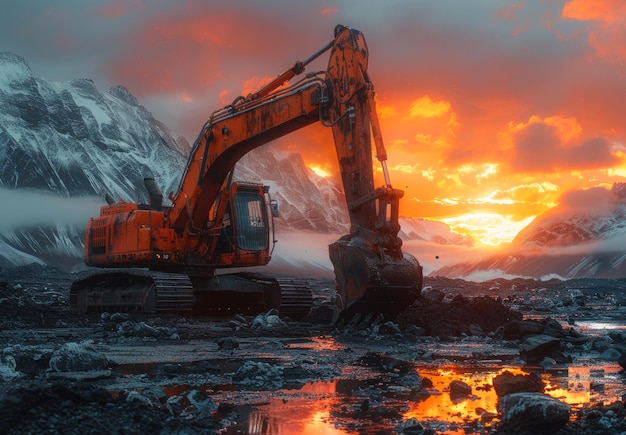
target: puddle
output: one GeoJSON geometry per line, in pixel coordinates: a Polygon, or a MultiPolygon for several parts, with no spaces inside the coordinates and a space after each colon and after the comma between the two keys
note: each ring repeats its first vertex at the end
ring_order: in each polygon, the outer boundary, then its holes
{"type": "Polygon", "coordinates": [[[285,344],[285,349],[304,349],[309,350],[313,349],[317,351],[326,352],[330,351],[333,352],[345,349],[345,347],[337,342],[334,337],[319,336],[321,337],[316,337],[308,338],[301,340],[293,341],[285,344]]]}
{"type": "MultiPolygon", "coordinates": [[[[446,434],[463,434],[480,433],[495,423],[497,396],[492,386],[492,379],[506,369],[516,374],[527,374],[529,369],[510,367],[483,366],[478,368],[469,366],[450,365],[436,368],[430,366],[418,367],[417,374],[432,381],[432,387],[427,389],[427,394],[401,387],[401,379],[374,378],[366,380],[335,380],[331,382],[312,382],[297,390],[282,390],[274,392],[259,392],[258,402],[237,406],[239,422],[225,430],[224,434],[275,434],[282,435],[310,434],[392,433],[398,424],[413,417],[427,427],[446,434]],[[449,395],[449,385],[452,380],[463,381],[472,387],[472,394],[463,400],[455,401],[449,395]],[[481,415],[490,416],[481,422],[481,415]]],[[[572,406],[573,410],[590,403],[609,403],[619,399],[623,393],[623,375],[618,365],[596,366],[574,366],[544,372],[540,370],[546,393],[572,406]]]]}
{"type": "MultiPolygon", "coordinates": [[[[495,391],[492,387],[494,377],[506,370],[516,374],[528,374],[532,369],[515,367],[497,368],[481,368],[450,366],[436,369],[425,367],[418,371],[422,377],[429,378],[433,383],[431,394],[426,400],[412,405],[411,409],[404,417],[415,417],[421,422],[443,422],[454,425],[466,423],[479,418],[483,412],[497,414],[496,404],[498,399],[495,391]],[[472,394],[467,400],[455,401],[450,397],[448,387],[453,380],[463,381],[472,387],[472,394]]],[[[622,369],[616,364],[601,367],[597,366],[571,366],[545,371],[539,369],[535,372],[540,374],[545,386],[545,393],[570,405],[574,411],[589,403],[609,403],[619,399],[623,393],[623,378],[619,373],[622,369]]],[[[449,430],[445,433],[468,433],[464,430],[460,431],[449,430]]]]}

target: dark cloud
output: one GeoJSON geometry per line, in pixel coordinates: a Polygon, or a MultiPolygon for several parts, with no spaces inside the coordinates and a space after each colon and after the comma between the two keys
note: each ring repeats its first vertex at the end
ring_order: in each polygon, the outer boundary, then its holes
{"type": "Polygon", "coordinates": [[[611,191],[601,187],[595,187],[590,189],[580,190],[574,190],[566,192],[559,198],[559,204],[541,215],[524,231],[529,232],[533,228],[541,227],[548,228],[552,225],[571,221],[580,217],[589,218],[611,216],[614,212],[620,198],[611,191]]]}
{"type": "Polygon", "coordinates": [[[510,166],[516,171],[532,173],[539,173],[554,172],[562,170],[581,170],[607,168],[619,163],[619,159],[612,153],[610,142],[603,138],[595,138],[572,144],[563,144],[558,134],[557,129],[553,126],[540,123],[532,123],[514,135],[514,151],[511,157],[510,166]]]}
{"type": "Polygon", "coordinates": [[[613,192],[601,187],[596,187],[584,190],[568,191],[562,195],[559,206],[574,213],[584,210],[587,215],[590,211],[594,211],[600,214],[604,214],[611,210],[617,202],[618,198],[613,192]]]}

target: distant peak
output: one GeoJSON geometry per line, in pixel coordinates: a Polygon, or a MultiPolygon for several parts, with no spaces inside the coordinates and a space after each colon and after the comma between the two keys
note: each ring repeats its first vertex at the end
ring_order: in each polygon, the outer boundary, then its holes
{"type": "Polygon", "coordinates": [[[11,52],[0,52],[0,61],[4,63],[15,63],[22,64],[28,66],[28,64],[26,60],[21,56],[11,52]]]}
{"type": "Polygon", "coordinates": [[[621,198],[626,198],[626,183],[620,183],[614,183],[612,186],[611,191],[621,198]]]}
{"type": "Polygon", "coordinates": [[[119,86],[114,86],[109,89],[110,94],[131,105],[140,106],[140,104],[136,97],[124,86],[118,85],[119,86]]]}
{"type": "Polygon", "coordinates": [[[86,78],[80,79],[74,79],[70,81],[70,85],[74,88],[80,91],[83,91],[89,94],[97,94],[99,93],[92,79],[86,78]]]}
{"type": "Polygon", "coordinates": [[[0,52],[0,83],[23,82],[32,79],[32,72],[28,63],[23,57],[11,52],[0,52]]]}

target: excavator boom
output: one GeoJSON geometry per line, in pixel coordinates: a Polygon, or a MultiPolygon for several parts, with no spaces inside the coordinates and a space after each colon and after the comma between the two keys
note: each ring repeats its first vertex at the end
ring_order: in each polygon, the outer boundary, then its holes
{"type": "MultiPolygon", "coordinates": [[[[386,164],[387,157],[376,112],[373,86],[368,75],[368,51],[362,32],[343,26],[336,26],[333,40],[303,62],[299,62],[255,93],[237,99],[231,104],[213,113],[206,122],[193,146],[177,192],[169,195],[171,206],[163,207],[161,193],[152,181],[145,184],[151,198],[148,206],[126,203],[112,203],[102,209],[100,217],[90,220],[86,230],[85,255],[87,264],[100,267],[123,268],[143,267],[155,271],[187,275],[194,294],[194,304],[212,305],[229,299],[227,293],[241,291],[242,276],[228,280],[215,275],[218,270],[267,264],[270,259],[268,233],[271,221],[267,217],[268,189],[263,186],[232,182],[230,176],[237,162],[252,150],[308,125],[318,122],[332,130],[350,221],[350,233],[331,245],[329,251],[337,282],[337,299],[344,321],[359,313],[392,317],[416,300],[422,288],[422,268],[414,257],[402,252],[399,231],[399,202],[404,192],[392,187],[386,164]],[[304,72],[305,66],[329,50],[328,70],[306,76],[293,84],[287,83],[304,72]],[[375,188],[372,147],[382,168],[385,184],[375,188]],[[207,294],[222,295],[217,300],[207,294]]],[[[260,299],[276,301],[276,286],[257,277],[253,281],[259,283],[250,293],[265,293],[260,299]]],[[[77,285],[71,294],[85,306],[90,303],[83,286],[77,285]]],[[[102,287],[90,291],[102,299],[102,287]]],[[[159,306],[158,287],[155,283],[157,298],[152,305],[159,306]]]]}

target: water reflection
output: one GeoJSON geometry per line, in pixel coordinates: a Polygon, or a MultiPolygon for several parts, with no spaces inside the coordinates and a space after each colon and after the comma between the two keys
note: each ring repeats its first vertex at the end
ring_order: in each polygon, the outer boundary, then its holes
{"type": "Polygon", "coordinates": [[[589,403],[600,403],[607,404],[614,401],[620,400],[624,390],[621,372],[622,368],[616,364],[608,364],[602,367],[596,366],[571,366],[564,370],[551,371],[545,376],[546,388],[546,393],[577,408],[589,403]]]}
{"type": "MultiPolygon", "coordinates": [[[[458,433],[453,427],[462,424],[467,424],[483,418],[483,423],[488,425],[497,413],[496,407],[497,397],[492,384],[493,378],[505,369],[491,368],[473,369],[450,365],[434,369],[429,367],[418,368],[418,373],[432,382],[432,387],[428,388],[429,396],[422,402],[414,403],[405,415],[405,419],[414,417],[421,422],[445,422],[449,424],[448,433],[458,433]],[[463,400],[455,400],[450,394],[449,386],[451,382],[456,380],[464,382],[472,388],[472,393],[463,400]]],[[[522,374],[522,370],[514,368],[507,369],[515,374],[522,374]]],[[[459,429],[460,433],[466,433],[459,429]]]]}
{"type": "Polygon", "coordinates": [[[307,384],[298,390],[285,390],[270,398],[266,403],[261,404],[239,406],[237,410],[241,423],[229,427],[224,433],[228,434],[243,433],[252,435],[271,434],[301,434],[306,435],[329,434],[343,434],[348,433],[340,428],[336,428],[331,420],[331,410],[338,400],[337,395],[337,381],[317,382],[307,384]]]}
{"type": "Polygon", "coordinates": [[[292,349],[314,349],[320,352],[334,352],[345,349],[345,347],[336,341],[333,337],[327,336],[318,336],[316,337],[308,338],[300,340],[296,340],[285,344],[285,348],[292,349]]]}
{"type": "MultiPolygon", "coordinates": [[[[300,390],[284,390],[272,394],[265,402],[237,407],[241,422],[227,429],[224,433],[275,434],[326,434],[371,433],[376,432],[391,433],[398,424],[413,417],[426,426],[447,434],[466,434],[483,432],[497,422],[497,396],[493,387],[493,379],[505,370],[518,374],[529,374],[530,368],[485,366],[479,367],[451,365],[436,367],[428,366],[418,367],[417,372],[425,381],[425,388],[415,389],[402,387],[402,378],[395,377],[308,383],[300,390]],[[462,381],[472,388],[471,394],[461,399],[450,396],[450,383],[455,380],[462,381]]],[[[575,409],[591,402],[601,402],[608,403],[619,399],[622,392],[621,368],[615,364],[603,367],[573,366],[547,371],[537,368],[545,385],[545,393],[569,404],[575,409]]]]}

